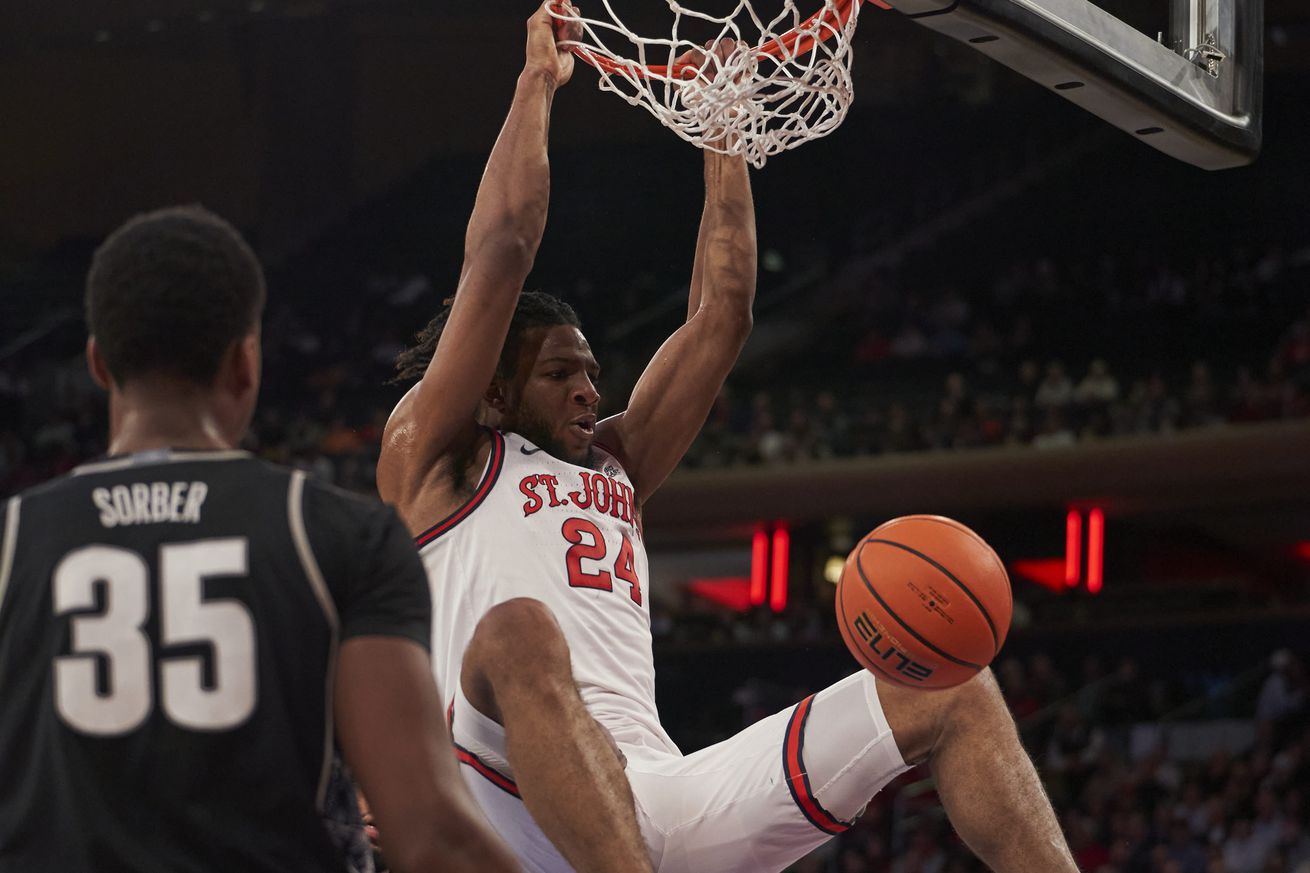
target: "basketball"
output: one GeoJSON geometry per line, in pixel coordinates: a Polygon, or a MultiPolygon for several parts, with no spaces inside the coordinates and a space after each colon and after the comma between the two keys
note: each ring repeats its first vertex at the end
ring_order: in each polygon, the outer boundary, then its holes
{"type": "Polygon", "coordinates": [[[941,516],[917,515],[892,519],[865,536],[848,557],[837,587],[836,608],[838,623],[845,643],[857,660],[875,676],[902,686],[927,689],[944,688],[963,683],[989,664],[1005,642],[1012,614],[1012,595],[1007,573],[998,555],[980,536],[959,522],[941,516]]]}

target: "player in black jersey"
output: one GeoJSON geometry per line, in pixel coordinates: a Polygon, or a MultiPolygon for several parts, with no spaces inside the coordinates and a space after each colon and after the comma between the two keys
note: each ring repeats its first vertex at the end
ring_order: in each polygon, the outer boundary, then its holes
{"type": "Polygon", "coordinates": [[[351,786],[340,777],[339,749],[371,801],[396,871],[510,871],[518,868],[467,795],[449,742],[429,663],[430,603],[426,578],[406,531],[391,510],[233,450],[251,420],[260,376],[259,321],[265,289],[259,263],[231,226],[197,206],[139,215],[113,234],[97,252],[86,288],[91,374],[110,392],[110,456],[0,505],[0,873],[123,871],[190,873],[359,871],[371,865],[351,786]]]}

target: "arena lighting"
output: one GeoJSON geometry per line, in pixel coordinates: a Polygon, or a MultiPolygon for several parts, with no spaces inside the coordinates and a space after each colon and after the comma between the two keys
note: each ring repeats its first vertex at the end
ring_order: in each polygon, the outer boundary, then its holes
{"type": "Polygon", "coordinates": [[[1103,584],[1104,540],[1104,514],[1100,508],[1094,508],[1089,512],[1088,521],[1088,557],[1087,588],[1088,594],[1099,594],[1103,584]]]}
{"type": "Polygon", "coordinates": [[[1033,558],[1029,559],[1017,559],[1010,562],[1010,568],[1017,575],[1052,591],[1059,593],[1066,591],[1065,560],[1061,558],[1033,558]]]}
{"type": "Polygon", "coordinates": [[[845,556],[839,555],[832,555],[826,561],[824,565],[823,573],[825,580],[832,584],[836,585],[840,580],[844,569],[846,560],[845,556]]]}
{"type": "Polygon", "coordinates": [[[790,536],[786,523],[780,521],[773,531],[772,546],[772,570],[770,578],[770,607],[775,612],[782,612],[786,607],[788,592],[788,571],[790,536]]]}
{"type": "Polygon", "coordinates": [[[688,580],[688,588],[694,594],[702,598],[737,612],[747,612],[750,608],[750,580],[744,577],[699,577],[688,580]]]}
{"type": "Polygon", "coordinates": [[[760,523],[756,527],[753,537],[752,544],[751,572],[749,594],[749,605],[758,606],[765,603],[768,578],[768,564],[769,538],[766,524],[760,523]]]}
{"type": "Polygon", "coordinates": [[[1081,579],[1081,531],[1082,523],[1080,511],[1071,508],[1066,515],[1066,535],[1065,582],[1066,586],[1072,588],[1077,586],[1081,579]]]}

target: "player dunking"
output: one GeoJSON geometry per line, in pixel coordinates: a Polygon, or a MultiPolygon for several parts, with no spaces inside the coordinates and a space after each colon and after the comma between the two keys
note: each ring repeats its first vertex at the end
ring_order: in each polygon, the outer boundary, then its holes
{"type": "Polygon", "coordinates": [[[890,687],[861,672],[713,747],[683,756],[661,728],[656,711],[641,507],[672,471],[696,435],[750,331],[756,256],[752,199],[744,161],[705,153],[706,196],[692,275],[687,320],[662,346],[638,382],[623,413],[597,423],[597,365],[570,307],[543,293],[520,293],[544,230],[548,198],[547,128],[553,94],[572,74],[572,58],[557,46],[545,7],[529,21],[527,60],[505,125],[490,157],[467,232],[464,267],[455,296],[400,361],[402,377],[421,377],[394,411],[385,435],[377,482],[416,536],[434,591],[433,648],[467,782],[526,868],[543,872],[654,869],[692,873],[775,872],[849,826],[876,792],[910,763],[929,762],[951,822],[979,856],[1000,873],[1076,870],[1048,802],[989,672],[955,689],[927,692],[890,687]]]}
{"type": "Polygon", "coordinates": [[[360,873],[373,867],[351,787],[335,766],[338,747],[370,796],[397,871],[511,871],[519,869],[475,809],[456,770],[429,664],[430,606],[427,581],[406,532],[392,511],[233,450],[251,419],[260,380],[259,320],[265,298],[262,271],[252,252],[229,225],[197,206],[138,215],[98,249],[87,283],[88,358],[93,377],[110,392],[110,457],[0,504],[0,871],[258,873],[360,873]]]}

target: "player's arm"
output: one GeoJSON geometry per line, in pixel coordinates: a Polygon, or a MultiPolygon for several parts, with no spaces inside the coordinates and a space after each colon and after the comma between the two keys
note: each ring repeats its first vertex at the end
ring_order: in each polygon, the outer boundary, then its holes
{"type": "Polygon", "coordinates": [[[492,377],[524,282],[532,266],[545,226],[549,196],[548,128],[554,92],[572,75],[573,56],[556,45],[555,19],[550,16],[547,3],[529,19],[525,67],[519,77],[511,107],[486,166],[466,233],[464,261],[450,316],[426,372],[412,395],[414,420],[423,422],[422,428],[406,434],[403,450],[412,469],[427,469],[433,461],[476,433],[475,411],[492,377]]]}
{"type": "Polygon", "coordinates": [[[493,832],[468,792],[457,765],[426,652],[419,644],[399,637],[359,636],[346,641],[341,648],[337,672],[335,709],[338,735],[346,760],[369,801],[380,830],[387,859],[398,873],[424,873],[442,871],[513,873],[521,868],[493,832]]]}
{"type": "MultiPolygon", "coordinates": [[[[363,529],[327,528],[344,531],[355,559],[348,577],[345,573],[334,584],[342,640],[334,685],[334,715],[338,740],[346,761],[366,796],[382,837],[383,849],[395,869],[409,873],[433,871],[518,871],[516,862],[494,834],[467,789],[458,768],[427,650],[431,629],[431,599],[425,572],[406,532],[393,512],[374,506],[363,519],[363,529]]],[[[320,501],[308,506],[311,513],[326,508],[320,501]]]]}
{"type": "Polygon", "coordinates": [[[647,500],[678,464],[700,430],[751,329],[756,277],[756,243],[754,209],[745,159],[705,151],[706,196],[693,268],[687,321],[661,346],[637,383],[625,411],[600,423],[595,441],[616,454],[634,482],[639,500],[647,500]]]}

